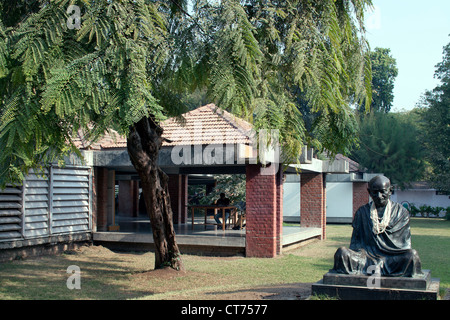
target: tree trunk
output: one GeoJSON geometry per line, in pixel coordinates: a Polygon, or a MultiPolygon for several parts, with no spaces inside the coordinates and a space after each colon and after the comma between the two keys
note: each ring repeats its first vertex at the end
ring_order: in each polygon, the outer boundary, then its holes
{"type": "Polygon", "coordinates": [[[168,176],[158,167],[158,157],[159,151],[162,145],[162,128],[157,125],[151,118],[143,118],[132,126],[127,140],[127,148],[132,163],[140,177],[144,200],[151,224],[155,248],[155,269],[162,268],[169,266],[177,270],[184,270],[176,240],[172,217],[173,215],[170,203],[170,196],[168,190],[168,176]]]}

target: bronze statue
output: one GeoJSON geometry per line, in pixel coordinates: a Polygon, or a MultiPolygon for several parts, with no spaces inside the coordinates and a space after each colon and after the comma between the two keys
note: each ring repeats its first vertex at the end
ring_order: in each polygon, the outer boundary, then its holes
{"type": "Polygon", "coordinates": [[[359,208],[353,220],[353,232],[349,248],[343,247],[339,248],[335,254],[334,261],[334,272],[349,274],[371,274],[375,272],[383,276],[412,277],[422,274],[420,259],[417,252],[411,248],[411,238],[409,222],[409,213],[403,206],[390,200],[392,189],[389,178],[383,176],[377,176],[369,181],[368,190],[373,201],[359,208]]]}

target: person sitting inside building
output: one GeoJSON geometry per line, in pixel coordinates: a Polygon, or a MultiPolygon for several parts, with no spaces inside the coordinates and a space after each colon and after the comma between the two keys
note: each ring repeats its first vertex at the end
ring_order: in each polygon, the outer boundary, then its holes
{"type": "MultiPolygon", "coordinates": [[[[225,223],[226,222],[230,214],[230,210],[229,209],[225,209],[224,211],[225,217],[223,217],[223,210],[221,210],[219,209],[217,214],[214,217],[215,221],[219,224],[223,224],[222,223],[220,220],[220,218],[225,219],[225,223]]],[[[215,203],[215,205],[220,206],[229,206],[230,204],[230,199],[226,197],[225,193],[220,193],[220,197],[215,203]]]]}
{"type": "Polygon", "coordinates": [[[246,227],[246,202],[244,201],[240,201],[236,206],[238,210],[240,213],[238,216],[238,218],[233,228],[231,229],[236,230],[240,230],[246,227]]]}

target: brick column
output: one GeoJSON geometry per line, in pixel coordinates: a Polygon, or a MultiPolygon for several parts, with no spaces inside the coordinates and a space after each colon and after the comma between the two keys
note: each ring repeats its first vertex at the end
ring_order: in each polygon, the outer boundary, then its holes
{"type": "Polygon", "coordinates": [[[273,175],[265,175],[261,174],[261,166],[250,164],[246,166],[246,256],[251,257],[274,257],[281,252],[282,204],[282,193],[279,191],[282,190],[282,173],[278,173],[273,175]]]}
{"type": "Polygon", "coordinates": [[[119,193],[118,197],[119,203],[119,215],[129,217],[137,217],[138,215],[139,185],[138,181],[130,180],[123,180],[119,182],[119,193]]]}
{"type": "Polygon", "coordinates": [[[187,175],[169,175],[169,180],[168,185],[171,203],[171,207],[173,212],[173,223],[176,224],[181,223],[185,223],[187,218],[187,210],[188,192],[187,188],[188,184],[188,179],[187,175]]]}
{"type": "Polygon", "coordinates": [[[284,176],[281,164],[277,173],[276,180],[277,203],[276,223],[277,229],[276,234],[278,235],[276,238],[277,243],[276,244],[277,250],[277,254],[281,254],[282,252],[282,241],[283,213],[283,178],[284,176]]]}
{"type": "Polygon", "coordinates": [[[369,199],[369,195],[367,190],[368,186],[368,182],[353,182],[353,218],[358,208],[368,203],[369,199]]]}
{"type": "Polygon", "coordinates": [[[301,217],[300,219],[301,227],[315,227],[323,229],[321,238],[323,241],[326,237],[326,199],[325,178],[323,173],[301,173],[301,217]]]}
{"type": "Polygon", "coordinates": [[[94,170],[94,184],[93,215],[93,222],[94,230],[102,231],[106,231],[108,222],[107,219],[108,193],[107,195],[108,179],[108,172],[107,168],[95,167],[94,170]]]}
{"type": "Polygon", "coordinates": [[[179,216],[180,218],[179,222],[182,223],[186,223],[187,219],[188,211],[188,175],[182,175],[181,182],[181,211],[179,216]]]}
{"type": "Polygon", "coordinates": [[[108,170],[107,175],[108,173],[107,190],[107,213],[108,217],[107,219],[108,227],[115,225],[115,170],[108,170]]]}

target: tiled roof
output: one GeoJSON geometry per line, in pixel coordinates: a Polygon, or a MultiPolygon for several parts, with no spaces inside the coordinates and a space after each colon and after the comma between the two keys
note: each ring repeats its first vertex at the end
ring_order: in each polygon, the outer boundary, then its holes
{"type": "Polygon", "coordinates": [[[356,172],[361,171],[359,163],[341,154],[337,154],[335,158],[337,160],[344,160],[348,162],[349,164],[349,172],[356,172]]]}
{"type": "Polygon", "coordinates": [[[96,150],[116,148],[126,148],[126,137],[120,135],[117,131],[110,129],[109,132],[105,133],[103,137],[96,142],[92,143],[86,141],[83,131],[79,130],[77,133],[76,137],[72,138],[73,143],[78,149],[83,150],[96,150]]]}
{"type": "MultiPolygon", "coordinates": [[[[228,144],[240,143],[245,144],[250,144],[251,142],[249,135],[252,128],[251,124],[217,107],[213,104],[209,104],[186,113],[179,119],[175,118],[170,118],[162,122],[161,126],[164,130],[163,134],[164,142],[162,146],[189,145],[228,144]]],[[[78,132],[78,136],[73,139],[74,144],[80,149],[91,150],[97,150],[119,148],[126,148],[126,137],[119,135],[115,130],[110,130],[98,141],[91,144],[87,143],[82,132],[78,132]]]]}
{"type": "Polygon", "coordinates": [[[217,107],[213,104],[209,104],[184,114],[183,115],[182,123],[175,118],[168,119],[161,123],[161,126],[164,130],[163,137],[169,140],[164,142],[164,146],[185,145],[231,144],[237,143],[248,144],[250,143],[249,133],[252,128],[251,124],[217,107]]]}

